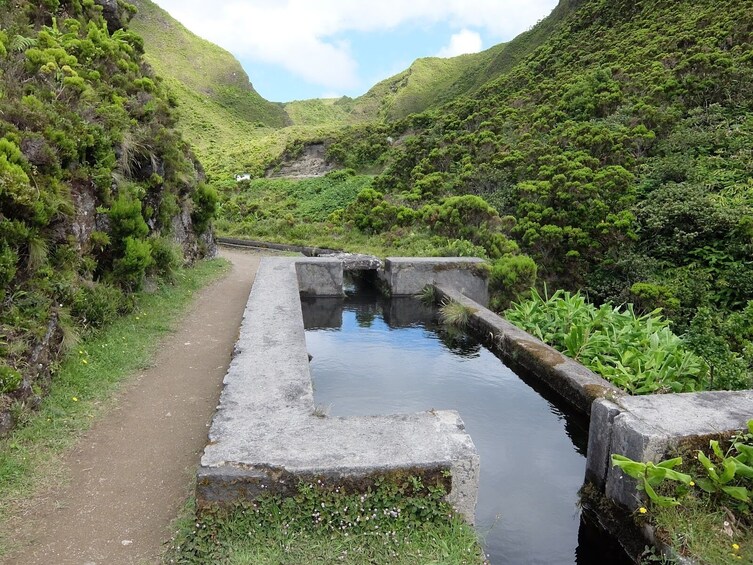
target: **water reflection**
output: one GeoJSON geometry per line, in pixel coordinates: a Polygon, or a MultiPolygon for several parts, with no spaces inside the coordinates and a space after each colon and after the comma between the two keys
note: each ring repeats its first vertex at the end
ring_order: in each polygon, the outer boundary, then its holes
{"type": "Polygon", "coordinates": [[[481,456],[481,481],[476,518],[479,530],[485,534],[485,547],[493,564],[567,564],[590,565],[622,562],[619,554],[595,541],[607,539],[603,533],[594,534],[581,523],[577,492],[583,481],[588,422],[559,407],[551,391],[525,374],[518,375],[485,347],[466,334],[439,329],[434,312],[413,298],[386,301],[374,293],[335,299],[305,301],[303,309],[317,404],[331,405],[331,416],[383,414],[439,409],[458,409],[481,456]]]}

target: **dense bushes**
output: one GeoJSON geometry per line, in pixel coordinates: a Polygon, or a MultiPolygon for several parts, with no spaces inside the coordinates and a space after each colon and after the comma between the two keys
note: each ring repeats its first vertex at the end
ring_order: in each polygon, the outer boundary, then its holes
{"type": "Polygon", "coordinates": [[[101,7],[92,0],[24,1],[0,4],[0,219],[0,355],[9,375],[29,373],[30,379],[3,378],[2,392],[13,392],[18,400],[41,390],[32,380],[40,371],[27,367],[30,353],[45,338],[54,363],[61,337],[106,323],[131,305],[127,294],[141,286],[145,277],[169,274],[179,263],[196,256],[198,232],[206,232],[216,205],[216,193],[201,185],[202,171],[174,128],[169,99],[161,82],[144,63],[142,39],[122,27],[133,13],[133,7],[118,1],[118,14],[109,12],[106,22],[101,7]],[[180,241],[170,241],[175,223],[181,224],[180,241]],[[13,391],[14,382],[24,389],[13,391]]]}

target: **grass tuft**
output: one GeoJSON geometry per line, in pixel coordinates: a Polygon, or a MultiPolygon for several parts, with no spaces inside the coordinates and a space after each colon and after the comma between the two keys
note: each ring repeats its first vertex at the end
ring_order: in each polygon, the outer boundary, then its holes
{"type": "Polygon", "coordinates": [[[467,327],[474,312],[472,308],[455,301],[448,301],[440,307],[440,316],[444,324],[456,328],[462,329],[467,327]]]}
{"type": "Polygon", "coordinates": [[[432,285],[426,285],[418,295],[419,300],[426,306],[433,306],[438,303],[439,297],[436,288],[432,285]]]}

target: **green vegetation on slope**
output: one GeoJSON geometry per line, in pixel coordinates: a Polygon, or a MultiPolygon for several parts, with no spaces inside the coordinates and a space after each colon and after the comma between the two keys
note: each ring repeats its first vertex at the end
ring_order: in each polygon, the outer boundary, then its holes
{"type": "Polygon", "coordinates": [[[352,121],[398,120],[412,114],[438,108],[462,96],[471,95],[486,84],[509,71],[540,45],[545,42],[577,2],[570,0],[560,3],[549,16],[541,21],[530,30],[521,34],[508,43],[496,45],[482,52],[449,58],[422,58],[417,60],[406,70],[377,84],[365,94],[349,102],[344,100],[342,104],[348,104],[352,121]]]}
{"type": "Polygon", "coordinates": [[[451,58],[439,58],[435,57],[418,59],[406,70],[377,84],[366,93],[351,102],[351,113],[355,116],[373,119],[377,118],[389,120],[399,119],[415,113],[440,106],[461,95],[466,94],[483,83],[482,77],[486,76],[489,65],[505,50],[504,44],[493,47],[481,53],[464,55],[451,58]]]}
{"type": "MultiPolygon", "coordinates": [[[[284,107],[293,125],[308,126],[333,125],[342,125],[357,121],[357,118],[353,116],[351,108],[351,101],[345,97],[334,99],[315,99],[286,102],[284,107]]],[[[363,116],[363,119],[369,119],[369,116],[363,116]]]]}
{"type": "Polygon", "coordinates": [[[122,5],[104,21],[101,8],[91,0],[20,1],[0,4],[0,276],[0,424],[8,426],[9,407],[39,402],[61,353],[73,349],[81,333],[107,323],[133,306],[128,294],[140,288],[146,277],[170,277],[183,262],[201,256],[212,241],[209,225],[216,206],[217,193],[202,182],[202,170],[174,128],[168,97],[143,60],[142,39],[123,27],[133,7],[122,5]]]}
{"type": "MultiPolygon", "coordinates": [[[[714,1],[632,3],[613,0],[589,0],[563,13],[547,40],[512,69],[468,98],[460,99],[437,111],[412,116],[390,127],[389,134],[397,142],[384,144],[385,125],[352,128],[329,148],[351,168],[378,161],[389,165],[372,185],[382,196],[372,198],[368,213],[375,218],[394,205],[419,210],[428,204],[448,202],[459,194],[479,196],[495,206],[502,220],[499,228],[537,262],[541,278],[555,287],[586,290],[594,301],[634,302],[642,313],[662,307],[678,333],[693,331],[695,350],[734,387],[748,387],[753,366],[753,307],[748,306],[753,296],[753,161],[749,150],[753,136],[753,2],[714,1]]],[[[368,233],[397,234],[394,222],[373,223],[355,227],[368,233]]],[[[404,222],[398,229],[411,231],[417,222],[404,222]]]]}
{"type": "MultiPolygon", "coordinates": [[[[226,119],[231,119],[244,123],[247,127],[252,124],[274,127],[283,127],[287,122],[285,113],[281,105],[265,100],[254,89],[240,63],[228,52],[214,44],[195,35],[174,19],[165,11],[149,0],[134,0],[137,10],[130,27],[143,38],[147,60],[161,77],[169,77],[171,86],[181,88],[177,93],[179,106],[188,105],[198,97],[203,98],[215,106],[214,111],[227,113],[226,119]],[[185,99],[186,94],[192,98],[185,99]]],[[[196,115],[206,117],[206,108],[196,115]]],[[[189,116],[180,114],[181,120],[188,120],[189,116]]]]}
{"type": "Polygon", "coordinates": [[[270,128],[281,128],[290,122],[282,105],[267,101],[254,90],[239,62],[227,51],[193,34],[150,0],[134,0],[137,10],[131,26],[143,39],[147,60],[164,80],[177,107],[176,113],[180,129],[189,140],[210,175],[227,177],[251,170],[263,172],[264,165],[282,152],[285,142],[278,143],[267,137],[272,135],[270,128]],[[249,164],[244,155],[259,157],[249,164]]]}
{"type": "Polygon", "coordinates": [[[323,100],[291,102],[286,105],[266,101],[253,88],[240,64],[230,53],[192,33],[150,0],[134,0],[137,11],[132,23],[133,29],[142,36],[147,60],[160,76],[176,109],[177,126],[190,142],[210,180],[221,184],[241,173],[263,178],[267,168],[281,157],[287,146],[297,140],[316,141],[332,136],[335,130],[347,121],[347,113],[339,102],[323,100]]]}
{"type": "Polygon", "coordinates": [[[279,158],[289,141],[299,138],[318,140],[336,137],[339,129],[346,125],[396,119],[440,105],[476,90],[511,67],[547,38],[567,8],[561,6],[549,17],[508,44],[495,46],[483,52],[446,59],[426,58],[415,61],[409,69],[374,86],[369,92],[358,98],[320,99],[293,101],[283,104],[268,103],[253,90],[244,71],[231,54],[191,33],[150,0],[136,0],[137,11],[132,28],[143,36],[148,60],[162,77],[176,100],[180,127],[191,141],[208,173],[216,179],[227,179],[237,173],[249,173],[256,177],[262,176],[269,165],[279,158]]]}

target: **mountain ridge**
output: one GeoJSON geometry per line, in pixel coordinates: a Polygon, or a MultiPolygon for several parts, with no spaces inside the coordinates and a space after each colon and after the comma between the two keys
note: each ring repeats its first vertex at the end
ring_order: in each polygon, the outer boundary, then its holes
{"type": "Polygon", "coordinates": [[[424,57],[417,59],[406,69],[375,84],[363,95],[353,98],[291,100],[287,102],[268,102],[254,90],[250,79],[232,54],[190,32],[167,12],[149,0],[133,0],[138,11],[131,25],[144,39],[147,59],[183,102],[179,110],[180,118],[191,132],[201,154],[209,153],[209,139],[241,134],[236,126],[281,128],[292,125],[307,127],[355,124],[378,120],[395,120],[442,105],[476,90],[512,66],[545,39],[573,1],[562,0],[552,14],[508,43],[497,44],[481,52],[448,58],[424,57]],[[205,68],[213,69],[211,77],[201,76],[205,68]],[[195,104],[201,110],[192,111],[195,104]],[[240,124],[227,124],[236,121],[240,124]]]}

